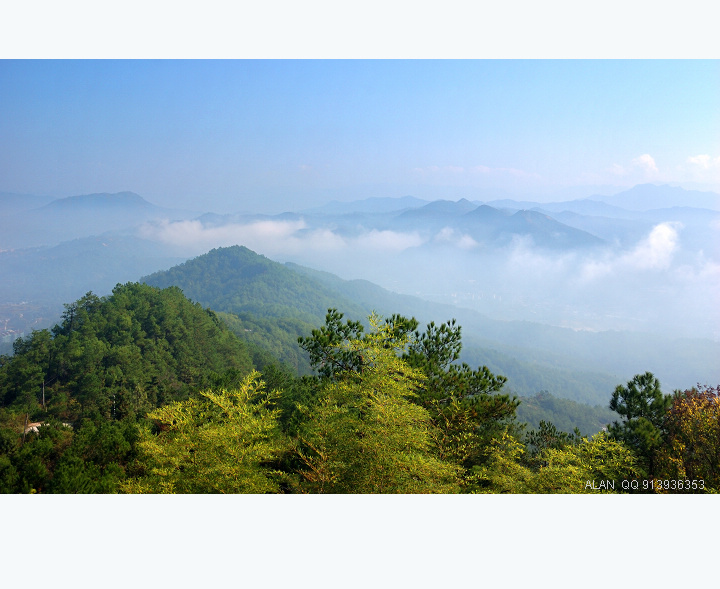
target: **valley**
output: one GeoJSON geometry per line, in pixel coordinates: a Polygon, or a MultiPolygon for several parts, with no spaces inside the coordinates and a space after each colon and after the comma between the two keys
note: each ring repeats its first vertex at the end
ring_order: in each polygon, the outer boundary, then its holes
{"type": "Polygon", "coordinates": [[[107,293],[117,284],[141,278],[157,286],[179,285],[188,297],[226,316],[238,333],[279,351],[280,358],[302,373],[310,369],[295,347],[294,339],[322,323],[326,309],[334,307],[354,319],[364,320],[370,312],[407,314],[425,323],[456,318],[464,331],[463,357],[509,376],[508,389],[528,398],[545,389],[557,397],[603,406],[613,385],[644,369],[657,373],[668,390],[719,380],[718,307],[712,303],[712,289],[717,289],[718,195],[664,187],[641,186],[618,196],[549,203],[513,201],[427,201],[412,198],[370,199],[278,215],[250,214],[214,215],[162,209],[131,193],[92,195],[49,201],[28,199],[25,210],[17,196],[0,198],[0,208],[10,211],[15,233],[4,233],[0,260],[2,319],[7,326],[1,344],[7,354],[16,336],[56,323],[65,303],[90,292],[107,293]],[[242,256],[215,267],[207,256],[222,257],[218,249],[236,244],[247,245],[242,256]],[[81,221],[59,234],[46,229],[56,213],[81,221]],[[199,264],[209,265],[191,279],[187,274],[199,264]],[[286,343],[272,346],[270,332],[286,343]],[[280,330],[269,322],[285,321],[280,330]],[[197,260],[173,267],[200,254],[197,260]],[[35,246],[25,247],[31,235],[35,246]]]}

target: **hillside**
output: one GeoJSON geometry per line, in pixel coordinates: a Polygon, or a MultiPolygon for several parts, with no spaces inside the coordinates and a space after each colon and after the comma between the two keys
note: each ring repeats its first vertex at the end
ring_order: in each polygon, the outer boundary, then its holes
{"type": "Polygon", "coordinates": [[[141,284],[129,283],[116,287],[110,296],[101,298],[90,293],[66,307],[62,322],[50,330],[34,331],[32,335],[15,342],[15,355],[3,362],[0,377],[0,406],[28,412],[31,420],[47,413],[61,420],[73,422],[84,417],[100,416],[106,419],[140,415],[153,408],[175,400],[187,398],[190,392],[209,385],[215,379],[229,371],[249,372],[254,366],[250,349],[233,335],[215,314],[186,299],[177,287],[162,290],[141,284]]]}
{"type": "Polygon", "coordinates": [[[156,273],[142,279],[147,283],[162,288],[177,286],[191,299],[215,310],[240,337],[266,349],[302,374],[309,371],[308,357],[297,347],[297,337],[309,335],[311,329],[322,325],[328,308],[337,308],[349,319],[364,321],[373,310],[386,317],[396,313],[416,317],[422,324],[458,318],[462,328],[464,346],[460,359],[474,366],[487,364],[494,372],[509,376],[508,390],[520,395],[531,396],[542,390],[548,390],[556,396],[593,404],[605,404],[615,386],[623,377],[607,373],[590,362],[574,355],[564,356],[563,349],[590,335],[545,326],[493,320],[471,311],[425,301],[411,296],[395,294],[367,281],[359,280],[345,281],[331,274],[292,264],[278,264],[243,247],[219,248],[166,271],[156,273]],[[546,345],[541,344],[543,336],[551,338],[546,345]]]}
{"type": "Polygon", "coordinates": [[[310,373],[310,366],[307,356],[297,345],[297,338],[309,334],[312,329],[322,324],[328,308],[334,307],[343,308],[350,316],[365,317],[370,313],[365,306],[335,292],[329,291],[316,281],[240,246],[227,248],[219,248],[165,271],[157,272],[141,279],[146,283],[161,288],[177,286],[191,299],[218,312],[237,335],[269,351],[300,374],[310,373]]]}
{"type": "Polygon", "coordinates": [[[42,330],[15,342],[15,353],[11,358],[0,356],[0,493],[117,493],[118,483],[137,470],[138,438],[149,411],[185,399],[197,400],[199,393],[211,387],[236,386],[264,358],[232,334],[214,313],[188,301],[176,287],[162,290],[136,283],[118,285],[109,296],[100,298],[90,293],[66,307],[62,321],[51,330],[42,330]]]}
{"type": "Polygon", "coordinates": [[[571,434],[576,427],[580,430],[582,436],[590,436],[594,435],[613,422],[621,419],[618,414],[604,406],[591,406],[566,399],[561,399],[543,391],[531,397],[521,397],[521,402],[517,410],[518,421],[526,423],[530,429],[537,429],[541,421],[553,423],[560,430],[571,434]]]}
{"type": "Polygon", "coordinates": [[[146,283],[162,288],[178,285],[188,297],[215,310],[240,314],[247,313],[276,318],[292,316],[307,322],[311,322],[324,318],[327,308],[339,305],[348,306],[348,313],[361,313],[365,310],[349,300],[338,300],[334,293],[327,293],[316,281],[306,279],[290,269],[242,246],[233,246],[226,248],[218,248],[167,270],[154,273],[141,279],[146,283]]]}

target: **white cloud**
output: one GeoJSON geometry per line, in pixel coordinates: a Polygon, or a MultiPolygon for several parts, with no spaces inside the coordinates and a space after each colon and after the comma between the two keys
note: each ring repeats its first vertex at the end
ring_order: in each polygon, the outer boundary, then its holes
{"type": "Polygon", "coordinates": [[[469,250],[475,248],[480,244],[467,234],[460,234],[450,227],[443,227],[433,238],[433,242],[437,243],[453,245],[464,250],[469,250]]]}
{"type": "Polygon", "coordinates": [[[434,236],[433,241],[440,243],[448,243],[452,242],[454,238],[455,232],[452,228],[448,227],[444,227],[434,236]]]}
{"type": "Polygon", "coordinates": [[[632,160],[632,163],[634,166],[642,168],[646,173],[650,173],[655,174],[659,171],[657,167],[656,163],[654,159],[650,154],[644,154],[632,160]]]}
{"type": "Polygon", "coordinates": [[[206,227],[199,220],[170,222],[147,223],[139,228],[139,237],[156,240],[185,249],[194,255],[212,248],[236,245],[243,245],[259,253],[267,255],[293,255],[313,252],[338,254],[352,250],[369,250],[393,253],[421,245],[424,240],[416,233],[406,233],[373,230],[352,238],[346,238],[326,228],[310,230],[303,220],[291,221],[260,221],[244,224],[234,223],[213,227],[206,227]]]}
{"type": "Polygon", "coordinates": [[[706,170],[710,168],[716,167],[720,167],[720,156],[713,159],[710,155],[704,154],[695,156],[691,156],[687,158],[687,162],[694,165],[706,170]]]}
{"type": "Polygon", "coordinates": [[[238,224],[230,224],[214,227],[206,227],[198,220],[190,221],[164,221],[158,224],[146,224],[140,227],[140,237],[155,239],[174,245],[183,246],[200,246],[219,247],[238,244],[249,244],[267,241],[285,239],[306,226],[304,221],[261,221],[244,225],[238,224]]]}
{"type": "Polygon", "coordinates": [[[624,261],[639,269],[664,269],[668,268],[672,260],[673,255],[677,249],[678,243],[678,231],[679,225],[674,223],[661,223],[653,228],[648,237],[639,243],[633,251],[628,255],[624,257],[624,261]]]}
{"type": "Polygon", "coordinates": [[[668,270],[678,249],[680,224],[667,222],[656,225],[647,236],[637,244],[633,250],[624,254],[618,255],[607,254],[601,258],[586,260],[580,268],[578,276],[580,283],[592,282],[610,275],[624,275],[629,272],[635,273],[639,270],[668,270]]]}
{"type": "Polygon", "coordinates": [[[615,176],[621,176],[623,177],[635,175],[640,171],[644,173],[646,176],[653,175],[657,175],[659,172],[658,168],[654,159],[650,154],[643,154],[631,161],[629,166],[630,167],[615,163],[607,170],[615,176]]]}

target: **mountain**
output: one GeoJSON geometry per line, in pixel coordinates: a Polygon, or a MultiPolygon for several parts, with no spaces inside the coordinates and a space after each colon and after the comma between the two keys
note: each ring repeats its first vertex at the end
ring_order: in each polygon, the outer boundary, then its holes
{"type": "Polygon", "coordinates": [[[28,247],[56,245],[64,241],[96,235],[111,231],[126,230],[152,220],[190,219],[197,215],[193,212],[159,207],[150,203],[137,194],[130,192],[113,193],[102,193],[74,196],[58,199],[31,210],[17,210],[13,213],[3,216],[0,220],[0,249],[15,249],[28,247]]]}
{"type": "Polygon", "coordinates": [[[646,370],[654,372],[667,387],[688,387],[699,379],[720,380],[720,374],[713,359],[720,355],[720,344],[702,340],[677,340],[639,333],[606,332],[592,333],[521,321],[499,321],[468,309],[429,302],[412,296],[395,294],[364,280],[343,280],[331,274],[292,264],[280,264],[239,246],[215,250],[163,272],[159,272],[142,279],[149,284],[163,288],[173,285],[180,287],[188,297],[216,311],[229,314],[226,318],[237,334],[261,346],[275,345],[274,353],[299,370],[308,364],[298,355],[296,338],[323,324],[327,307],[337,308],[350,319],[363,320],[374,310],[386,317],[394,313],[415,317],[423,324],[432,321],[440,323],[455,317],[462,326],[464,347],[461,358],[473,366],[486,364],[494,371],[509,377],[509,390],[529,397],[544,389],[556,396],[594,404],[606,404],[615,386],[646,370]]]}
{"type": "Polygon", "coordinates": [[[220,313],[234,332],[242,338],[264,348],[301,374],[310,372],[309,358],[297,345],[297,337],[309,335],[312,329],[323,324],[327,308],[336,307],[355,317],[366,317],[369,312],[367,308],[336,292],[328,292],[321,284],[242,246],[233,246],[226,248],[219,248],[167,270],[158,272],[142,278],[142,282],[161,288],[177,286],[191,299],[220,313]]]}
{"type": "Polygon", "coordinates": [[[132,192],[126,192],[116,193],[99,193],[73,196],[57,199],[45,205],[42,209],[52,211],[57,213],[66,211],[73,214],[85,210],[91,210],[94,212],[105,210],[128,212],[140,210],[155,210],[160,208],[153,205],[140,196],[132,192]]]}
{"type": "Polygon", "coordinates": [[[329,293],[313,280],[309,280],[288,268],[242,246],[233,246],[226,248],[216,248],[205,254],[164,271],[157,272],[143,278],[144,282],[160,288],[179,286],[188,297],[215,310],[239,314],[248,313],[263,317],[299,317],[308,323],[323,319],[328,308],[339,303],[351,307],[348,311],[354,313],[364,313],[364,308],[353,303],[348,299],[338,299],[335,293],[329,293]]]}
{"type": "Polygon", "coordinates": [[[465,199],[457,202],[443,200],[435,201],[418,208],[414,208],[398,212],[394,216],[386,218],[385,229],[397,231],[418,231],[428,237],[445,227],[453,227],[462,216],[476,207],[465,199]]]}
{"type": "Polygon", "coordinates": [[[620,415],[605,406],[599,406],[591,407],[586,404],[556,397],[546,392],[541,392],[531,397],[522,397],[520,405],[516,411],[518,421],[527,423],[530,429],[538,429],[540,421],[550,422],[560,430],[571,434],[576,426],[584,436],[592,436],[614,421],[620,421],[620,415]]]}
{"type": "Polygon", "coordinates": [[[230,332],[215,314],[192,303],[176,288],[161,290],[143,284],[129,283],[114,287],[111,295],[101,298],[91,293],[67,305],[61,322],[50,330],[36,331],[22,342],[0,381],[0,407],[16,405],[19,409],[29,405],[39,414],[38,402],[26,403],[42,388],[48,412],[56,418],[77,423],[82,418],[100,414],[106,419],[120,419],[135,415],[142,416],[148,410],[171,401],[183,399],[208,387],[220,376],[234,370],[247,375],[255,366],[250,348],[230,332]],[[43,358],[43,365],[37,367],[38,357],[43,358]]]}
{"type": "Polygon", "coordinates": [[[387,219],[384,228],[397,231],[416,231],[429,240],[438,233],[451,231],[462,232],[484,246],[497,247],[506,246],[518,237],[530,238],[535,246],[554,249],[582,248],[603,245],[603,240],[589,233],[564,224],[543,213],[528,210],[506,211],[484,204],[479,206],[464,199],[458,201],[436,201],[419,208],[406,210],[393,217],[387,219]]]}
{"type": "Polygon", "coordinates": [[[616,206],[632,210],[642,211],[679,206],[687,206],[695,208],[705,208],[720,211],[720,194],[713,192],[708,192],[693,190],[686,190],[680,187],[665,185],[642,184],[611,196],[596,195],[591,198],[616,206]]]}
{"type": "Polygon", "coordinates": [[[536,246],[549,248],[570,249],[603,245],[603,240],[585,231],[570,227],[545,214],[535,211],[520,210],[508,218],[504,231],[505,236],[523,235],[531,237],[536,246]]]}
{"type": "Polygon", "coordinates": [[[633,215],[626,209],[608,204],[597,200],[589,199],[582,199],[573,201],[561,202],[542,203],[528,208],[553,215],[557,213],[570,212],[583,215],[619,218],[633,218],[633,215]]]}
{"type": "Polygon", "coordinates": [[[90,290],[102,294],[109,293],[116,284],[135,280],[141,275],[184,261],[185,257],[178,255],[175,249],[164,244],[138,238],[133,235],[111,233],[98,236],[67,241],[52,247],[39,247],[0,252],[0,301],[30,301],[59,305],[62,301],[75,300],[90,290]]]}
{"type": "MultiPolygon", "coordinates": [[[[571,211],[569,208],[561,212],[549,213],[556,219],[564,224],[586,232],[602,239],[609,243],[615,243],[623,247],[630,247],[645,237],[652,229],[654,222],[648,219],[637,218],[638,214],[627,211],[623,216],[619,217],[585,214],[571,211]]],[[[541,212],[546,209],[536,209],[541,212]]],[[[624,209],[616,209],[621,212],[624,209]]]]}

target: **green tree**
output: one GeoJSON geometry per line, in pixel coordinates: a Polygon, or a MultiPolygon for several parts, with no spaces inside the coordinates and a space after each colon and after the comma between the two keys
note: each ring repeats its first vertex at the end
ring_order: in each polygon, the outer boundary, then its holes
{"type": "Polygon", "coordinates": [[[287,442],[281,435],[277,426],[278,410],[271,407],[279,395],[278,391],[266,392],[258,373],[253,371],[236,390],[205,391],[199,397],[161,407],[149,413],[148,417],[155,421],[159,431],[155,433],[145,430],[139,443],[144,473],[122,485],[122,490],[131,493],[278,493],[284,475],[272,465],[287,448],[287,442]]]}
{"type": "Polygon", "coordinates": [[[528,432],[525,437],[525,443],[530,459],[537,457],[546,450],[551,449],[561,450],[570,445],[578,445],[583,439],[579,429],[575,428],[574,433],[569,433],[558,430],[556,426],[552,423],[541,420],[538,429],[528,432]]]}
{"type": "MultiPolygon", "coordinates": [[[[461,327],[453,320],[437,325],[432,321],[422,333],[418,329],[418,320],[395,314],[383,322],[383,347],[395,349],[398,356],[409,366],[421,372],[424,378],[416,384],[414,402],[427,410],[436,428],[438,454],[442,459],[461,464],[466,471],[486,460],[489,442],[508,428],[515,430],[515,411],[519,403],[515,398],[500,392],[506,380],[504,376],[495,375],[485,366],[474,370],[465,363],[457,364],[461,348],[461,327]]],[[[332,379],[342,371],[361,371],[365,361],[358,351],[347,345],[354,338],[361,341],[365,337],[361,323],[350,321],[342,322],[343,315],[334,309],[329,309],[325,326],[312,332],[311,337],[299,338],[300,345],[309,352],[312,363],[323,378],[332,379]]]]}
{"type": "Polygon", "coordinates": [[[416,390],[425,376],[398,357],[406,347],[406,339],[398,335],[387,322],[383,324],[376,316],[371,316],[372,331],[364,336],[332,343],[325,356],[342,360],[345,369],[333,371],[333,378],[326,378],[321,386],[318,399],[311,410],[306,409],[306,420],[299,429],[296,451],[301,466],[299,488],[304,492],[337,493],[415,493],[452,492],[458,490],[458,468],[451,463],[438,459],[434,453],[436,433],[429,414],[424,408],[409,400],[416,397],[416,390]]]}
{"type": "Polygon", "coordinates": [[[475,469],[477,488],[483,492],[496,493],[570,494],[589,493],[617,493],[625,491],[621,482],[637,479],[641,474],[634,454],[629,447],[602,432],[590,439],[584,438],[578,443],[572,443],[559,447],[548,447],[539,452],[535,467],[529,466],[525,457],[526,449],[517,439],[510,435],[504,435],[493,441],[491,457],[485,464],[475,469]]]}
{"type": "Polygon", "coordinates": [[[615,389],[608,407],[623,417],[621,422],[613,422],[609,428],[610,435],[626,444],[636,452],[647,475],[652,477],[655,473],[655,455],[663,440],[664,425],[666,414],[672,402],[672,396],[661,393],[659,380],[650,372],[635,376],[624,387],[620,385],[615,389]]]}
{"type": "Polygon", "coordinates": [[[344,323],[342,322],[343,314],[332,308],[326,314],[325,325],[311,331],[311,336],[298,338],[299,346],[309,353],[311,364],[321,377],[332,378],[338,373],[359,370],[362,366],[362,356],[357,351],[346,345],[350,341],[361,338],[364,330],[361,322],[348,320],[344,323]]]}
{"type": "Polygon", "coordinates": [[[474,370],[466,363],[457,364],[461,348],[461,327],[452,320],[438,326],[432,321],[423,333],[416,330],[403,358],[412,366],[421,370],[427,377],[418,391],[418,402],[429,411],[440,431],[439,446],[443,458],[458,463],[469,472],[475,466],[484,462],[491,441],[509,430],[518,433],[514,414],[519,403],[517,399],[501,392],[507,379],[503,376],[493,374],[485,365],[474,370]]]}

